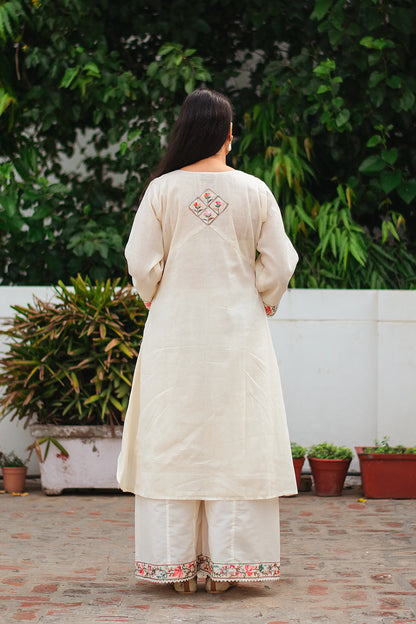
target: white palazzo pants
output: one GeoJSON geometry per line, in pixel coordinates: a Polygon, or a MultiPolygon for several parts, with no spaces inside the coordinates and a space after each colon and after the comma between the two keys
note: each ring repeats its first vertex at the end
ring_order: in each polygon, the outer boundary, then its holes
{"type": "Polygon", "coordinates": [[[137,577],[158,583],[182,581],[193,578],[200,570],[215,580],[244,581],[265,581],[278,580],[280,573],[280,547],[279,498],[252,501],[240,500],[231,501],[213,500],[159,500],[135,496],[135,572],[137,577]]]}

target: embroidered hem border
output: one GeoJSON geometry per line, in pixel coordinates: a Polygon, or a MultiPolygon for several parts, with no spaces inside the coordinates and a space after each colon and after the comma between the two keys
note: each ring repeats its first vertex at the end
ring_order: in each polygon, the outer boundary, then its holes
{"type": "Polygon", "coordinates": [[[135,566],[135,573],[136,577],[156,582],[162,583],[184,581],[188,580],[197,575],[198,571],[205,571],[213,580],[244,581],[248,582],[277,580],[280,576],[280,564],[276,562],[248,563],[215,563],[208,556],[200,555],[196,560],[180,564],[152,564],[136,561],[135,566]]]}

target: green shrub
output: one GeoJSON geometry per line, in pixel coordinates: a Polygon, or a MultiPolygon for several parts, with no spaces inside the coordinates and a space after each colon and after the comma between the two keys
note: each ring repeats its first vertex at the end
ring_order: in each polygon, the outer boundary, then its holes
{"type": "Polygon", "coordinates": [[[416,454],[416,447],[407,447],[403,445],[390,446],[387,436],[384,436],[380,442],[376,438],[374,442],[376,444],[372,447],[364,447],[363,450],[365,453],[388,454],[416,454]]]}
{"type": "Polygon", "coordinates": [[[13,452],[9,454],[6,454],[0,453],[0,465],[2,468],[5,467],[25,467],[25,462],[23,462],[19,457],[15,456],[17,455],[13,452]]]}
{"type": "Polygon", "coordinates": [[[352,459],[353,455],[351,448],[341,446],[337,446],[331,443],[323,442],[309,447],[308,452],[308,457],[320,459],[352,459]]]}
{"type": "Polygon", "coordinates": [[[292,457],[296,459],[302,458],[306,455],[307,451],[307,449],[298,444],[292,441],[291,445],[291,449],[292,457]]]}
{"type": "Polygon", "coordinates": [[[171,0],[165,8],[159,3],[92,3],[85,0],[52,2],[11,0],[0,5],[0,284],[68,283],[70,276],[81,272],[96,280],[119,276],[125,267],[122,251],[137,200],[151,170],[158,161],[181,102],[193,87],[206,84],[229,93],[236,112],[234,126],[235,142],[230,164],[263,178],[276,194],[284,214],[286,227],[301,257],[291,287],[411,289],[416,287],[416,37],[416,13],[413,0],[390,2],[337,0],[253,2],[246,0],[212,1],[208,12],[205,2],[195,0],[183,25],[183,0],[171,0]],[[63,156],[71,158],[78,153],[80,166],[63,166],[63,156]]]}
{"type": "Polygon", "coordinates": [[[55,289],[55,296],[52,302],[37,301],[26,307],[14,306],[16,313],[11,326],[0,333],[8,338],[9,350],[1,361],[0,385],[4,386],[4,393],[0,400],[3,417],[8,416],[29,421],[34,418],[39,424],[78,424],[89,425],[104,424],[121,424],[126,412],[133,373],[147,314],[145,307],[129,286],[124,286],[119,280],[91,283],[90,279],[79,276],[72,280],[72,289],[61,283],[55,289]]]}

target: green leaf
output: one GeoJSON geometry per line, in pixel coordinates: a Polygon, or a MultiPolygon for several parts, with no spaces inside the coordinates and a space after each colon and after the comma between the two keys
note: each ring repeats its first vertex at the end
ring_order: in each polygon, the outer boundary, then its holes
{"type": "Polygon", "coordinates": [[[336,125],[338,128],[342,128],[348,121],[350,117],[350,112],[347,110],[342,110],[337,116],[335,120],[336,125]]]}
{"type": "Polygon", "coordinates": [[[87,72],[87,75],[96,77],[100,77],[101,74],[99,69],[95,62],[89,62],[84,66],[83,70],[87,72]]]}
{"type": "Polygon", "coordinates": [[[414,94],[410,91],[405,91],[400,99],[400,105],[402,109],[402,110],[406,111],[411,110],[415,103],[415,98],[414,94]]]}
{"type": "Polygon", "coordinates": [[[74,372],[72,372],[71,371],[70,376],[72,383],[73,388],[78,395],[80,392],[80,388],[78,379],[74,372]]]}
{"type": "Polygon", "coordinates": [[[63,184],[59,183],[54,183],[52,184],[48,184],[47,189],[48,193],[57,194],[66,194],[70,193],[70,188],[67,186],[63,184]]]}
{"type": "Polygon", "coordinates": [[[389,150],[384,150],[381,152],[381,156],[384,161],[389,164],[392,165],[396,162],[398,155],[398,150],[397,148],[393,148],[389,150]]]}
{"type": "Polygon", "coordinates": [[[167,43],[167,44],[162,45],[160,49],[159,50],[159,54],[163,56],[168,54],[174,51],[175,50],[177,50],[177,46],[176,45],[171,43],[167,43]]]}
{"type": "Polygon", "coordinates": [[[382,58],[382,54],[380,51],[376,51],[374,52],[369,54],[368,57],[368,62],[369,66],[373,66],[377,64],[383,57],[382,58]]]}
{"type": "Polygon", "coordinates": [[[336,68],[336,63],[334,59],[327,58],[325,61],[321,61],[312,71],[319,77],[323,79],[327,78],[336,68]]]}
{"type": "Polygon", "coordinates": [[[327,110],[321,116],[321,121],[324,125],[325,124],[331,120],[332,116],[331,112],[327,110]]]}
{"type": "Polygon", "coordinates": [[[383,50],[385,48],[392,48],[396,46],[392,41],[382,38],[375,39],[371,36],[365,36],[360,41],[360,45],[369,49],[383,50]]]}
{"type": "Polygon", "coordinates": [[[367,37],[363,37],[360,41],[360,45],[367,48],[371,49],[374,48],[374,41],[373,37],[369,36],[365,36],[367,37]]]}
{"type": "Polygon", "coordinates": [[[156,61],[152,61],[154,62],[150,63],[147,69],[147,75],[151,78],[155,76],[159,69],[159,63],[156,61]]]}
{"type": "Polygon", "coordinates": [[[402,175],[401,171],[397,170],[398,171],[390,171],[385,173],[380,176],[380,183],[383,190],[386,194],[388,194],[397,187],[400,183],[402,179],[402,175]]]}
{"type": "Polygon", "coordinates": [[[126,344],[122,343],[119,345],[119,349],[129,358],[132,358],[134,354],[133,354],[131,350],[126,344]]]}
{"type": "Polygon", "coordinates": [[[122,413],[124,412],[123,407],[119,401],[112,395],[110,395],[109,398],[110,401],[113,405],[118,410],[122,413]]]}
{"type": "Polygon", "coordinates": [[[377,156],[378,155],[374,155],[368,157],[363,161],[359,167],[359,172],[368,175],[382,171],[386,166],[386,164],[381,157],[377,156]]]}
{"type": "Polygon", "coordinates": [[[317,94],[321,94],[323,93],[330,92],[331,91],[331,87],[328,85],[320,85],[317,91],[317,94]]]}
{"type": "Polygon", "coordinates": [[[102,395],[94,394],[96,395],[91,395],[89,398],[84,401],[84,405],[86,405],[86,406],[96,402],[100,400],[101,396],[102,395]]]}
{"type": "Polygon", "coordinates": [[[76,67],[67,68],[59,86],[60,87],[68,88],[72,83],[78,74],[80,70],[80,66],[76,66],[76,67]]]}
{"type": "Polygon", "coordinates": [[[341,200],[341,201],[344,205],[348,203],[347,202],[344,190],[342,186],[343,185],[338,185],[337,188],[337,192],[338,196],[341,200]]]}
{"type": "Polygon", "coordinates": [[[369,87],[372,88],[376,86],[379,82],[385,78],[385,73],[383,72],[375,71],[370,74],[369,81],[369,87]]]}
{"type": "Polygon", "coordinates": [[[10,94],[6,92],[2,89],[0,87],[0,117],[13,100],[14,101],[10,94]]]}
{"type": "Polygon", "coordinates": [[[379,135],[374,135],[367,141],[366,146],[369,147],[374,147],[380,144],[381,143],[383,143],[383,140],[381,136],[379,135]]]}
{"type": "Polygon", "coordinates": [[[119,152],[120,150],[121,155],[124,155],[127,150],[128,147],[128,143],[126,142],[121,142],[119,148],[119,152]]]}
{"type": "Polygon", "coordinates": [[[389,87],[393,89],[398,89],[400,88],[402,83],[402,79],[399,76],[395,75],[389,78],[388,78],[386,82],[389,87]]]}
{"type": "Polygon", "coordinates": [[[333,3],[333,0],[316,0],[314,9],[311,15],[311,19],[322,20],[328,12],[331,7],[333,3]]]}
{"type": "Polygon", "coordinates": [[[369,95],[371,101],[374,105],[377,109],[378,108],[383,104],[385,97],[385,89],[384,85],[379,85],[379,86],[370,90],[369,95]]]}
{"type": "Polygon", "coordinates": [[[160,77],[161,84],[166,88],[170,88],[171,86],[171,75],[167,73],[162,73],[160,77]]]}
{"type": "Polygon", "coordinates": [[[129,131],[128,136],[128,140],[133,140],[140,136],[142,131],[141,130],[140,128],[136,128],[136,129],[129,131]]]}
{"type": "Polygon", "coordinates": [[[413,179],[403,183],[398,186],[397,191],[402,200],[407,204],[409,204],[415,199],[416,195],[416,180],[413,179]]]}
{"type": "Polygon", "coordinates": [[[59,441],[54,438],[50,438],[50,441],[59,449],[64,456],[69,457],[69,453],[68,452],[59,442],[59,441]]]}
{"type": "Polygon", "coordinates": [[[312,229],[315,230],[315,226],[310,216],[308,215],[300,204],[296,204],[296,211],[301,219],[312,229]]]}
{"type": "Polygon", "coordinates": [[[185,91],[188,95],[189,94],[194,90],[194,81],[193,77],[190,77],[185,83],[185,91]]]}
{"type": "Polygon", "coordinates": [[[386,241],[388,237],[389,233],[398,241],[400,241],[400,238],[392,222],[384,220],[382,223],[382,243],[384,244],[386,241]]]}

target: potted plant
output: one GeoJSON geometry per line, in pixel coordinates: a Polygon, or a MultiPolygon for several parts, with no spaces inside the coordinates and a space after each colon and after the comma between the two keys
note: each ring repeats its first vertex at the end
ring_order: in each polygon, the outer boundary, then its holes
{"type": "Polygon", "coordinates": [[[294,466],[295,473],[297,485],[298,490],[300,487],[301,472],[305,460],[305,456],[307,451],[307,449],[292,441],[291,446],[292,458],[294,466]]]}
{"type": "Polygon", "coordinates": [[[308,460],[310,464],[316,492],[317,496],[341,496],[345,479],[353,454],[351,449],[346,447],[336,445],[331,443],[324,442],[319,444],[311,446],[308,450],[308,460]]]}
{"type": "Polygon", "coordinates": [[[364,447],[354,447],[359,459],[365,498],[416,498],[416,447],[406,447],[402,445],[390,446],[386,435],[381,442],[375,440],[374,446],[364,447]]]}
{"type": "Polygon", "coordinates": [[[22,460],[16,456],[17,455],[13,452],[9,454],[0,453],[0,464],[2,468],[4,489],[7,492],[13,492],[20,493],[24,491],[27,468],[22,460]]]}
{"type": "Polygon", "coordinates": [[[120,449],[123,419],[126,411],[133,374],[147,312],[145,307],[130,286],[123,285],[119,279],[93,283],[79,275],[68,289],[62,282],[56,287],[53,302],[45,302],[35,299],[33,305],[13,307],[16,313],[9,327],[1,332],[9,341],[9,350],[1,360],[0,384],[5,389],[0,401],[3,417],[23,419],[26,427],[31,422],[31,432],[35,439],[34,445],[41,463],[41,483],[46,494],[59,493],[65,488],[118,487],[116,480],[116,460],[120,449]]]}

